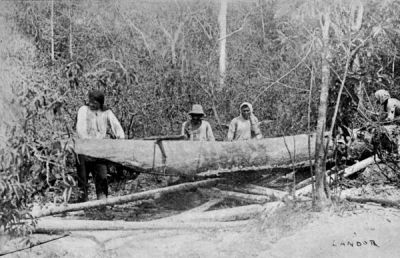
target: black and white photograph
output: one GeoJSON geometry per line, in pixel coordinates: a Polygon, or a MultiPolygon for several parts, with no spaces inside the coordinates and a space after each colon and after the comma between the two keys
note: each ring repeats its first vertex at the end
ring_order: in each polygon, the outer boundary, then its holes
{"type": "Polygon", "coordinates": [[[396,0],[0,0],[0,257],[31,258],[249,258],[400,257],[400,88],[400,1],[396,0]]]}

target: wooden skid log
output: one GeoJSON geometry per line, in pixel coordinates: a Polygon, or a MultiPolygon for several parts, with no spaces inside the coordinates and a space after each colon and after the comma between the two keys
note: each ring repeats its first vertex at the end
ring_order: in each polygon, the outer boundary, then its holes
{"type": "Polygon", "coordinates": [[[385,199],[371,198],[363,198],[347,196],[344,198],[349,201],[361,203],[366,203],[370,202],[377,203],[382,205],[387,206],[398,208],[400,208],[400,201],[394,201],[385,199]]]}
{"type": "Polygon", "coordinates": [[[230,199],[236,199],[236,200],[248,202],[253,203],[264,203],[269,201],[273,198],[266,196],[261,195],[247,194],[230,191],[226,191],[215,188],[211,188],[213,189],[199,189],[199,191],[206,195],[214,197],[214,198],[219,197],[230,199]]]}
{"type": "Polygon", "coordinates": [[[241,192],[249,194],[263,195],[268,196],[272,198],[282,199],[289,194],[286,192],[274,189],[263,187],[256,185],[251,184],[247,184],[243,186],[236,187],[233,189],[234,191],[241,192]]]}
{"type": "Polygon", "coordinates": [[[217,199],[212,199],[203,204],[199,206],[189,210],[182,213],[180,214],[182,215],[191,214],[200,212],[204,212],[211,208],[212,207],[223,201],[222,197],[217,199]]]}
{"type": "Polygon", "coordinates": [[[300,161],[302,162],[297,162],[294,164],[289,164],[281,165],[283,164],[273,165],[252,166],[246,167],[236,167],[213,170],[210,170],[203,172],[198,173],[197,176],[205,176],[205,177],[222,175],[231,173],[240,172],[261,172],[268,175],[277,173],[286,172],[289,170],[297,169],[309,166],[309,161],[300,161]]]}
{"type": "Polygon", "coordinates": [[[156,220],[153,221],[178,221],[191,216],[191,215],[201,213],[206,211],[212,207],[213,206],[223,201],[222,197],[218,199],[212,199],[203,204],[199,206],[179,214],[164,218],[156,220]]]}
{"type": "Polygon", "coordinates": [[[183,191],[199,187],[203,187],[215,185],[223,180],[218,178],[216,179],[211,179],[199,181],[198,182],[186,183],[142,192],[126,195],[124,196],[112,197],[102,200],[89,201],[84,203],[71,204],[59,206],[52,207],[45,210],[36,211],[31,215],[36,218],[67,212],[80,210],[99,207],[108,205],[112,205],[125,203],[140,200],[142,199],[155,198],[163,194],[179,191],[183,191]]]}
{"type": "Polygon", "coordinates": [[[210,221],[217,221],[222,222],[231,221],[246,220],[251,219],[260,214],[266,209],[263,206],[258,204],[252,204],[254,205],[249,205],[223,209],[203,212],[197,212],[182,214],[162,219],[160,221],[177,221],[186,222],[197,221],[201,222],[210,221]]]}
{"type": "Polygon", "coordinates": [[[114,221],[88,220],[67,220],[52,218],[42,218],[38,220],[38,222],[34,232],[41,233],[47,233],[67,231],[86,231],[109,230],[160,230],[172,230],[183,229],[188,230],[211,229],[221,229],[235,227],[240,227],[248,225],[248,221],[215,222],[169,222],[165,221],[161,222],[136,222],[114,221]]]}

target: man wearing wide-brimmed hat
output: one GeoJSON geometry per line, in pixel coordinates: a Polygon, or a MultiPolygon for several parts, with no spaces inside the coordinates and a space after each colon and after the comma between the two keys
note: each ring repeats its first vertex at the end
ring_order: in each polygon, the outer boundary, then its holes
{"type": "Polygon", "coordinates": [[[205,114],[201,105],[199,104],[194,104],[189,114],[191,118],[190,120],[183,123],[182,128],[182,132],[181,134],[185,136],[188,140],[197,141],[214,141],[215,139],[212,131],[211,126],[207,121],[203,120],[205,114]]]}

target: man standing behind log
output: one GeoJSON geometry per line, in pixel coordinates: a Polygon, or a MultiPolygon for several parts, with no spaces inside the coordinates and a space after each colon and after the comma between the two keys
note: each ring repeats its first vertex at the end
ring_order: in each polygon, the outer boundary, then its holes
{"type": "Polygon", "coordinates": [[[259,122],[256,116],[254,116],[252,106],[249,102],[245,102],[240,105],[240,115],[232,120],[229,127],[227,138],[228,141],[244,140],[255,139],[261,139],[262,135],[261,131],[259,127],[259,122]]]}
{"type": "Polygon", "coordinates": [[[211,126],[207,121],[203,120],[205,114],[201,105],[197,104],[194,104],[189,114],[191,118],[189,121],[184,122],[182,126],[182,130],[181,134],[185,136],[188,140],[195,141],[215,141],[215,139],[212,131],[211,126]]]}
{"type": "Polygon", "coordinates": [[[385,90],[382,89],[375,92],[375,98],[377,99],[377,103],[381,105],[383,109],[383,111],[381,114],[385,115],[384,116],[383,118],[390,121],[394,120],[394,118],[400,116],[400,101],[394,98],[391,98],[389,92],[385,90]]]}
{"type": "MultiPolygon", "coordinates": [[[[102,139],[107,138],[107,132],[110,129],[113,138],[124,139],[125,135],[123,130],[118,120],[115,116],[112,111],[104,108],[104,94],[100,91],[95,90],[89,92],[88,98],[89,98],[88,104],[81,107],[78,112],[77,121],[77,134],[80,139],[102,139]]],[[[91,160],[82,155],[78,155],[78,162],[77,166],[78,178],[78,186],[82,192],[78,201],[87,201],[88,197],[88,176],[91,172],[94,179],[97,197],[98,199],[102,199],[106,198],[108,194],[107,170],[107,165],[98,161],[91,160]]]]}

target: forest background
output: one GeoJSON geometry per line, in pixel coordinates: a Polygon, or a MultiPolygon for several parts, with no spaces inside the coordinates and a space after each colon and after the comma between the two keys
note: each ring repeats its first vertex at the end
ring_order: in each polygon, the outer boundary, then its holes
{"type": "Polygon", "coordinates": [[[227,1],[226,36],[220,38],[221,1],[161,0],[118,1],[106,0],[55,0],[43,1],[25,0],[8,2],[7,18],[15,24],[14,30],[23,33],[33,45],[18,45],[18,51],[10,49],[7,57],[17,66],[3,83],[10,86],[12,96],[2,100],[11,110],[11,117],[3,119],[8,123],[1,156],[1,224],[7,228],[25,215],[35,193],[47,184],[59,201],[66,201],[74,182],[74,169],[64,152],[54,146],[54,142],[71,138],[74,134],[77,110],[85,102],[89,89],[102,89],[106,94],[106,104],[116,114],[129,138],[141,138],[154,135],[178,134],[192,104],[202,104],[218,140],[224,140],[230,119],[239,114],[238,106],[245,101],[252,103],[265,137],[296,134],[316,130],[320,91],[323,80],[323,59],[320,54],[326,51],[329,68],[329,92],[327,118],[327,129],[331,125],[336,103],[340,103],[337,122],[354,128],[372,121],[369,113],[377,111],[373,96],[375,90],[385,88],[395,97],[400,97],[399,81],[400,76],[398,52],[400,29],[400,4],[396,1],[289,1],[260,0],[256,1],[227,1]],[[219,69],[220,43],[226,39],[226,70],[222,77],[219,69]],[[323,12],[330,20],[327,44],[323,38],[323,12]]]}

